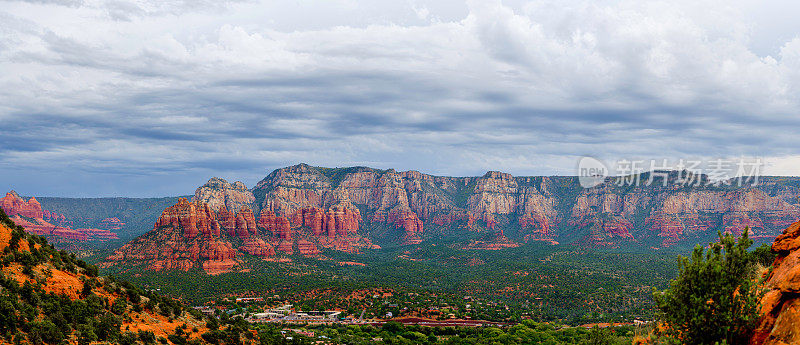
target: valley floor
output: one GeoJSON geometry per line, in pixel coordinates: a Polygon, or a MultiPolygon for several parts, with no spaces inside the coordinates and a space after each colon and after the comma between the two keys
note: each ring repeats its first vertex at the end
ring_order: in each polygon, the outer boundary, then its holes
{"type": "Polygon", "coordinates": [[[595,322],[629,322],[651,320],[653,315],[652,288],[663,289],[676,274],[675,253],[642,253],[585,249],[572,246],[535,243],[499,251],[466,251],[444,244],[430,244],[375,250],[358,255],[329,251],[318,257],[288,256],[280,260],[264,260],[254,256],[239,257],[241,270],[211,276],[200,270],[155,272],[136,266],[108,268],[105,272],[131,280],[144,288],[179,297],[195,305],[203,305],[226,311],[256,314],[290,303],[295,311],[334,310],[341,312],[339,318],[388,319],[399,317],[416,317],[437,320],[457,319],[502,322],[518,322],[529,320],[577,325],[595,322]],[[244,303],[235,299],[245,297],[260,298],[259,303],[244,303]]]}

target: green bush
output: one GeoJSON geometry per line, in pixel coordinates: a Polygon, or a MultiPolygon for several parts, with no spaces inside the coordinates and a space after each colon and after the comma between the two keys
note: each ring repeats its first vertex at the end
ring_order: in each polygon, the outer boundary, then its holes
{"type": "Polygon", "coordinates": [[[139,331],[138,334],[139,339],[142,343],[147,344],[155,344],[156,339],[155,334],[149,331],[139,331]]]}
{"type": "Polygon", "coordinates": [[[77,333],[78,343],[82,345],[89,344],[97,340],[98,338],[93,327],[90,325],[84,324],[80,324],[77,329],[77,333]]]}
{"type": "Polygon", "coordinates": [[[771,267],[777,255],[771,251],[771,246],[767,244],[762,244],[762,245],[754,249],[752,253],[753,258],[755,262],[760,264],[763,266],[767,267],[771,267]]]}
{"type": "Polygon", "coordinates": [[[122,315],[127,309],[127,301],[123,298],[117,298],[113,303],[111,307],[111,312],[117,315],[122,315]]]}
{"type": "Polygon", "coordinates": [[[679,276],[672,282],[667,290],[654,292],[654,298],[658,306],[660,319],[667,327],[667,336],[679,340],[684,344],[712,344],[725,341],[728,345],[745,344],[755,326],[759,316],[757,309],[760,296],[754,276],[754,258],[747,250],[753,243],[748,237],[747,227],[738,241],[732,236],[719,234],[719,242],[711,244],[707,253],[701,245],[696,246],[690,258],[679,257],[679,276]]]}

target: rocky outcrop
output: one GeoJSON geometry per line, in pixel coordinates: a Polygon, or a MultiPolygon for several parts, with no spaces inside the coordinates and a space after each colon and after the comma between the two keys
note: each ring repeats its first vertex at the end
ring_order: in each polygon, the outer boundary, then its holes
{"type": "MultiPolygon", "coordinates": [[[[61,214],[43,209],[42,208],[43,219],[48,222],[54,224],[67,227],[72,225],[72,221],[67,220],[65,216],[61,214]]],[[[111,230],[117,230],[121,229],[121,226],[117,228],[105,228],[111,230]]],[[[101,228],[103,225],[101,222],[101,228]]],[[[122,223],[123,227],[125,223],[122,223]]]]}
{"type": "Polygon", "coordinates": [[[9,191],[0,201],[0,205],[9,217],[18,215],[30,218],[43,218],[43,212],[40,204],[34,196],[26,202],[14,191],[9,191]]]}
{"type": "Polygon", "coordinates": [[[292,216],[292,224],[300,224],[303,226],[308,227],[312,234],[316,236],[327,235],[326,225],[327,221],[327,216],[324,210],[318,207],[304,207],[299,210],[292,216]]]}
{"type": "Polygon", "coordinates": [[[772,246],[772,251],[778,255],[773,264],[773,269],[767,279],[766,283],[767,293],[762,297],[760,305],[762,316],[750,343],[754,345],[763,344],[769,345],[790,344],[800,343],[800,316],[800,249],[800,222],[796,222],[784,231],[782,235],[778,236],[772,246]]]}
{"type": "Polygon", "coordinates": [[[208,205],[198,201],[190,202],[185,198],[180,198],[177,204],[165,209],[162,214],[156,222],[154,228],[169,227],[173,229],[182,231],[183,236],[189,238],[194,238],[199,235],[208,236],[219,236],[220,232],[220,227],[216,219],[216,214],[212,212],[208,205]]]}
{"type": "Polygon", "coordinates": [[[228,211],[226,206],[222,205],[219,209],[217,215],[218,222],[222,228],[229,232],[235,232],[236,226],[236,219],[234,214],[228,211]]]}
{"type": "Polygon", "coordinates": [[[293,242],[288,240],[284,240],[279,242],[278,246],[276,247],[277,251],[287,254],[292,254],[294,253],[293,246],[293,242]]]}
{"type": "Polygon", "coordinates": [[[186,198],[180,198],[178,203],[164,210],[151,231],[129,242],[106,259],[106,264],[124,263],[137,265],[141,264],[151,270],[189,270],[195,268],[204,269],[210,273],[220,273],[231,268],[237,264],[234,260],[237,252],[232,243],[220,237],[220,227],[215,214],[206,203],[198,201],[189,202],[186,198]]]}
{"type": "Polygon", "coordinates": [[[260,238],[251,237],[245,240],[243,246],[239,249],[252,255],[261,256],[267,257],[275,255],[275,251],[272,245],[260,238]]]}
{"type": "Polygon", "coordinates": [[[80,242],[92,240],[105,241],[118,238],[116,233],[109,230],[118,230],[119,228],[98,229],[88,228],[75,229],[71,228],[72,222],[67,220],[64,216],[57,213],[42,209],[40,204],[34,196],[26,202],[15,191],[10,191],[4,197],[0,199],[0,205],[6,213],[16,224],[24,227],[28,232],[39,235],[47,236],[53,242],[80,242]]]}
{"type": "Polygon", "coordinates": [[[422,242],[423,223],[414,212],[406,210],[396,210],[389,211],[387,215],[377,212],[372,221],[384,222],[392,224],[397,228],[403,230],[402,244],[418,244],[422,242]]]}
{"type": "Polygon", "coordinates": [[[237,181],[232,183],[220,178],[215,177],[210,179],[206,184],[196,189],[193,200],[199,201],[208,204],[212,210],[217,211],[223,207],[232,212],[237,214],[242,207],[250,207],[255,200],[252,192],[241,182],[237,181]]]}
{"type": "Polygon", "coordinates": [[[292,240],[292,229],[291,231],[289,220],[283,217],[276,216],[274,212],[263,209],[259,218],[258,225],[262,227],[267,231],[275,238],[283,240],[292,240]]]}
{"type": "Polygon", "coordinates": [[[297,240],[297,245],[299,254],[307,256],[311,256],[318,255],[320,252],[317,246],[313,243],[309,241],[304,239],[297,240]]]}
{"type": "Polygon", "coordinates": [[[285,217],[275,215],[273,211],[262,210],[257,222],[249,206],[241,206],[235,216],[227,211],[227,206],[222,205],[217,213],[209,205],[200,200],[189,201],[181,197],[176,204],[165,209],[150,232],[133,240],[107,258],[106,265],[142,265],[151,270],[181,270],[202,269],[213,275],[234,269],[237,265],[236,256],[242,254],[267,257],[279,254],[296,254],[315,257],[321,253],[320,247],[355,252],[361,247],[372,248],[374,244],[356,235],[360,218],[357,210],[335,206],[326,211],[306,209],[294,216],[297,221],[293,224],[285,217]]]}
{"type": "Polygon", "coordinates": [[[239,212],[236,216],[236,226],[235,235],[241,238],[246,238],[252,235],[257,235],[258,231],[256,226],[256,222],[253,214],[251,210],[247,207],[242,207],[239,212]]]}

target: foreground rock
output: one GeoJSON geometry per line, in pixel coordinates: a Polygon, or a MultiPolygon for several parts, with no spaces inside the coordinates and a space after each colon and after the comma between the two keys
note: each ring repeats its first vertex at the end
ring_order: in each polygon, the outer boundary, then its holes
{"type": "Polygon", "coordinates": [[[751,344],[781,345],[786,344],[800,344],[800,249],[800,222],[796,222],[786,229],[782,235],[778,236],[772,246],[772,251],[779,254],[773,265],[773,269],[766,282],[767,291],[761,301],[761,309],[762,317],[757,327],[755,334],[751,340],[751,344]]]}

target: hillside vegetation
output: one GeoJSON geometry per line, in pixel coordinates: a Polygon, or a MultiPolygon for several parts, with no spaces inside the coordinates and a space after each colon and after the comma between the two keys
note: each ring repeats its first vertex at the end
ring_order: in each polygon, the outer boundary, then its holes
{"type": "Polygon", "coordinates": [[[135,342],[153,343],[160,339],[170,343],[175,329],[185,328],[196,329],[195,334],[189,335],[185,339],[198,338],[205,324],[198,315],[191,315],[178,301],[141,290],[130,283],[109,277],[98,276],[97,268],[78,259],[72,254],[54,249],[43,237],[27,234],[22,227],[15,225],[0,209],[0,265],[2,269],[0,279],[0,342],[43,344],[59,344],[63,342],[86,344],[97,341],[131,344],[135,342]]]}

